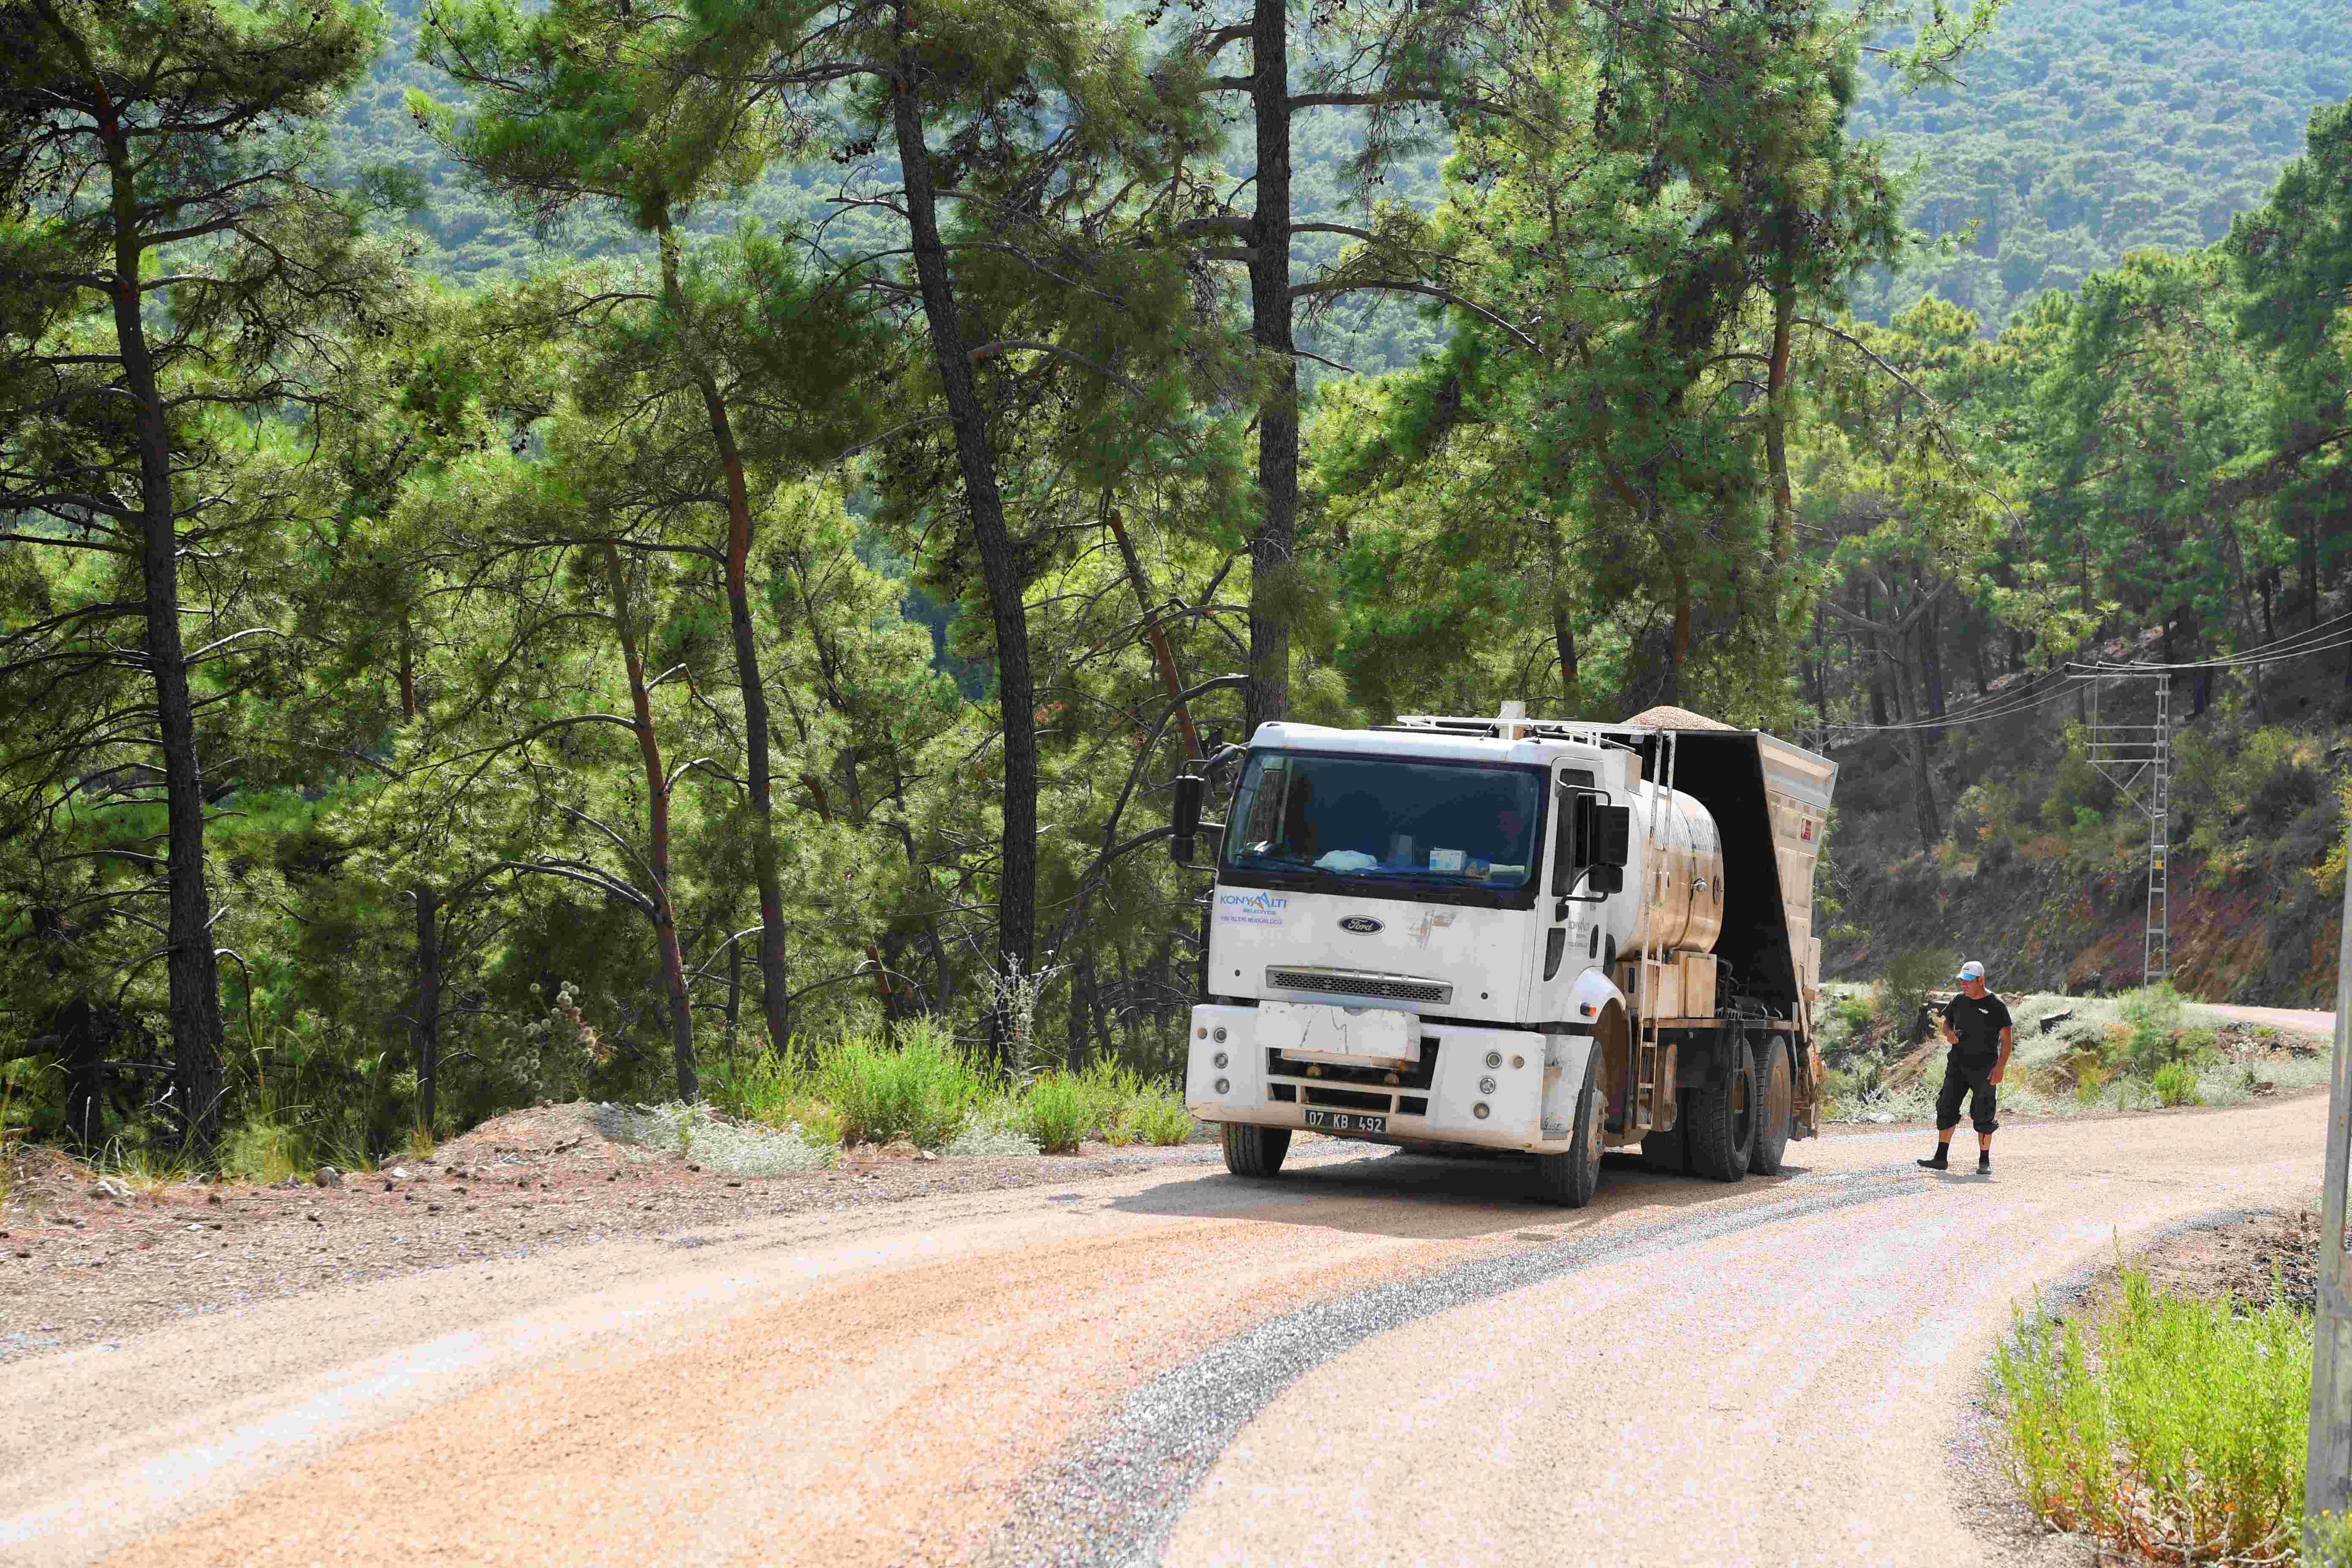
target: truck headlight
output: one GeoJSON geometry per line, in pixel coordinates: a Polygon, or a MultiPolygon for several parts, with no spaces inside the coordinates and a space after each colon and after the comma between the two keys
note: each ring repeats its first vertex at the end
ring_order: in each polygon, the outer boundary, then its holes
{"type": "Polygon", "coordinates": [[[1485,1065],[1489,1069],[1498,1068],[1501,1065],[1502,1059],[1500,1052],[1491,1050],[1486,1055],[1485,1065]]]}
{"type": "Polygon", "coordinates": [[[1230,1084],[1228,1079],[1221,1078],[1214,1081],[1213,1088],[1215,1093],[1221,1096],[1227,1094],[1230,1089],[1230,1084]]]}
{"type": "Polygon", "coordinates": [[[1221,1051],[1214,1053],[1213,1059],[1213,1065],[1216,1068],[1222,1069],[1229,1066],[1229,1060],[1227,1053],[1221,1051]]]}
{"type": "Polygon", "coordinates": [[[1497,1086],[1496,1079],[1490,1076],[1480,1079],[1478,1086],[1479,1091],[1483,1094],[1493,1095],[1496,1090],[1497,1086]]]}
{"type": "Polygon", "coordinates": [[[1473,1113],[1475,1118],[1481,1120],[1488,1119],[1490,1112],[1490,1108],[1485,1101],[1474,1103],[1473,1113]]]}
{"type": "Polygon", "coordinates": [[[1213,1037],[1215,1042],[1220,1043],[1225,1042],[1228,1037],[1227,1029],[1222,1026],[1216,1027],[1213,1033],[1213,1037]]]}

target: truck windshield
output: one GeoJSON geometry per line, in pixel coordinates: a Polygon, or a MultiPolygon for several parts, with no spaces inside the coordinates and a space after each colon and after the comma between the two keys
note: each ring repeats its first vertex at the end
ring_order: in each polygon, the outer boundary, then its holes
{"type": "Polygon", "coordinates": [[[1251,754],[1234,800],[1222,867],[1225,872],[1262,876],[1337,877],[1355,885],[1381,881],[1434,883],[1452,888],[1516,893],[1534,878],[1545,773],[1524,766],[1262,752],[1251,754]]]}

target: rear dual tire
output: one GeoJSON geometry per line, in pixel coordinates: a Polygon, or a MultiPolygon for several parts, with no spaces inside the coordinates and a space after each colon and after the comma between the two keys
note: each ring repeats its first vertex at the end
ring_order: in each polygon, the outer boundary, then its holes
{"type": "Polygon", "coordinates": [[[1644,1155],[1653,1164],[1727,1183],[1738,1182],[1749,1170],[1756,1148],[1758,1077],[1753,1053],[1743,1033],[1727,1030],[1728,1071],[1682,1091],[1677,1122],[1669,1131],[1647,1133],[1642,1142],[1644,1155]]]}
{"type": "Polygon", "coordinates": [[[1754,1057],[1756,1105],[1755,1131],[1748,1169],[1759,1175],[1773,1175],[1780,1173],[1793,1120],[1793,1064],[1790,1042],[1776,1034],[1764,1037],[1754,1057]]]}

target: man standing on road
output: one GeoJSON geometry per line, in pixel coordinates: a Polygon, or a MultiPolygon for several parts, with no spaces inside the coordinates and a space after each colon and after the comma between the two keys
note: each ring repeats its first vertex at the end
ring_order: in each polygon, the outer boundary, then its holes
{"type": "Polygon", "coordinates": [[[1962,992],[1944,1006],[1941,1033],[1950,1047],[1937,1106],[1937,1146],[1934,1157],[1916,1162],[1923,1168],[1939,1171],[1948,1169],[1949,1146],[1958,1121],[1961,1098],[1966,1094],[1979,1145],[1978,1174],[1991,1173],[1990,1149],[1996,1126],[1997,1090],[2014,1047],[2012,1019],[2003,1001],[1986,988],[1983,963],[1969,960],[1957,973],[1962,992]]]}

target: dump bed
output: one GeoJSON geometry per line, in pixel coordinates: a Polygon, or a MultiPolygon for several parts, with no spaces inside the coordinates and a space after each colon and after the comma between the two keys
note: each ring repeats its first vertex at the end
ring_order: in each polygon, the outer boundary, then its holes
{"type": "Polygon", "coordinates": [[[1650,723],[1656,711],[1603,731],[1643,754],[1644,775],[1657,782],[1663,770],[1664,737],[1672,734],[1672,786],[1697,799],[1714,817],[1724,847],[1725,927],[1714,949],[1736,993],[1762,1003],[1774,1016],[1794,1021],[1810,1033],[1813,1001],[1819,994],[1820,945],[1811,922],[1812,886],[1838,769],[1832,761],[1760,731],[1734,730],[1676,710],[1665,723],[1650,723]]]}

